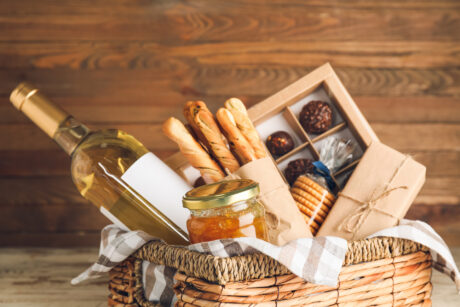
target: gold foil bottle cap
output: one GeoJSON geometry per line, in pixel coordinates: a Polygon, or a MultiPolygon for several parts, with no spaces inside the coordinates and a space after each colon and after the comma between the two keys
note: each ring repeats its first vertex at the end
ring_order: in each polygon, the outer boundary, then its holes
{"type": "Polygon", "coordinates": [[[22,106],[26,100],[26,99],[35,94],[38,90],[30,84],[23,82],[18,85],[11,93],[10,98],[11,103],[19,110],[21,110],[22,106]]]}
{"type": "Polygon", "coordinates": [[[27,83],[20,83],[12,92],[10,96],[10,100],[13,105],[27,116],[46,133],[51,137],[54,136],[59,126],[69,115],[64,111],[50,101],[43,95],[39,92],[37,88],[27,83]]]}

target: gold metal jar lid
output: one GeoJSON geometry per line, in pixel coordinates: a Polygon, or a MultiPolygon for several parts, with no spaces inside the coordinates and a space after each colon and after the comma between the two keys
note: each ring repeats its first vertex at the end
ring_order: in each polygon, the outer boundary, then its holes
{"type": "Polygon", "coordinates": [[[210,184],[198,187],[187,192],[183,198],[183,207],[194,210],[198,210],[209,209],[226,206],[258,196],[259,192],[259,184],[249,179],[238,179],[236,180],[228,180],[210,184]]]}

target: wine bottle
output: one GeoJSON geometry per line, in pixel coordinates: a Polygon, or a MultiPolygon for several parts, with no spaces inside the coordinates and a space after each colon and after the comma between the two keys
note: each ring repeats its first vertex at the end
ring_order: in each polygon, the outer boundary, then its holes
{"type": "Polygon", "coordinates": [[[112,129],[93,131],[51,102],[34,87],[26,83],[21,83],[12,92],[10,98],[13,105],[27,116],[60,146],[71,158],[71,173],[73,181],[82,196],[98,207],[103,214],[113,222],[123,228],[134,230],[142,230],[153,236],[160,238],[171,244],[185,244],[189,241],[186,232],[186,221],[189,214],[180,206],[182,197],[190,188],[183,180],[143,146],[140,142],[130,135],[117,129],[112,129]],[[156,207],[150,203],[151,199],[162,199],[156,207]]]}

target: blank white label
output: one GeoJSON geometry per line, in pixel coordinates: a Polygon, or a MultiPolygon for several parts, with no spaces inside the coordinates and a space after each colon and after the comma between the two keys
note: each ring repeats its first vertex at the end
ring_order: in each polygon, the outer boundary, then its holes
{"type": "Polygon", "coordinates": [[[182,178],[151,152],[149,152],[141,157],[132,165],[128,169],[120,178],[124,181],[151,204],[154,206],[185,232],[187,233],[186,222],[189,216],[188,209],[183,208],[182,203],[182,197],[192,188],[182,178]]]}

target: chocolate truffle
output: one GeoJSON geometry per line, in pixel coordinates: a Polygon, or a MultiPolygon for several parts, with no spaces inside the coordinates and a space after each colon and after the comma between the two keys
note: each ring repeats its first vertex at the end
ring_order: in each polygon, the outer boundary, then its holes
{"type": "Polygon", "coordinates": [[[268,149],[273,156],[280,156],[285,154],[292,150],[294,147],[294,142],[292,138],[287,132],[283,131],[278,131],[268,136],[268,137],[266,141],[266,145],[268,149]]]}
{"type": "Polygon", "coordinates": [[[326,102],[320,101],[311,101],[303,107],[300,113],[299,117],[299,121],[304,129],[308,133],[314,133],[316,134],[324,132],[331,126],[332,122],[332,111],[330,107],[326,102]]]}
{"type": "Polygon", "coordinates": [[[313,163],[312,165],[312,160],[308,159],[299,159],[288,162],[288,165],[284,171],[285,176],[287,180],[290,185],[293,185],[297,178],[301,175],[308,173],[312,173],[314,168],[313,163]]]}

